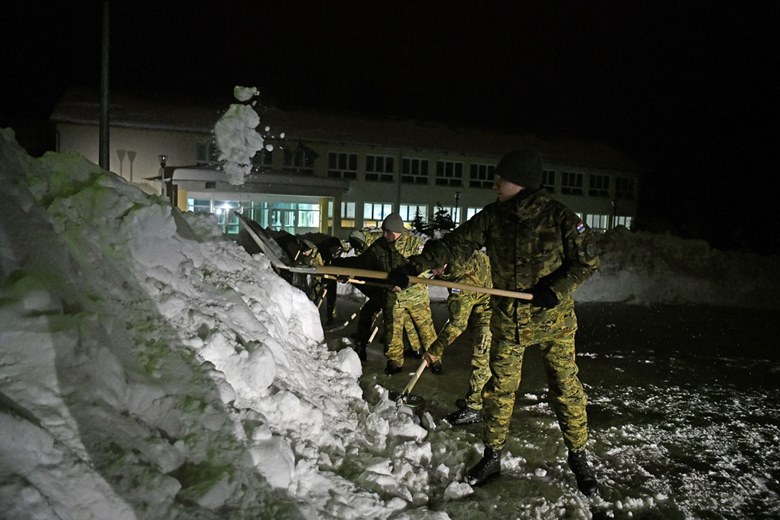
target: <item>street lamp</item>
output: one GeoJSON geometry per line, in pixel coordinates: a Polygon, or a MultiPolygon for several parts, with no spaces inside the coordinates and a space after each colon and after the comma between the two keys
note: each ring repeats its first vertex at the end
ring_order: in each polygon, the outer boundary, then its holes
{"type": "Polygon", "coordinates": [[[166,154],[160,154],[159,159],[161,168],[160,170],[161,192],[161,196],[165,197],[165,185],[164,170],[168,157],[166,154]]]}
{"type": "Polygon", "coordinates": [[[455,196],[454,220],[456,225],[459,224],[460,219],[459,216],[459,201],[461,193],[460,191],[456,191],[455,196]]]}

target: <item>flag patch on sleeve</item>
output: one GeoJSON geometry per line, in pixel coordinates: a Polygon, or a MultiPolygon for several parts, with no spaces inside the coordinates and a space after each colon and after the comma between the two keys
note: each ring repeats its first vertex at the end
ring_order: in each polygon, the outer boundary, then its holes
{"type": "Polygon", "coordinates": [[[578,233],[583,233],[586,229],[585,223],[581,220],[580,219],[576,225],[576,229],[578,233]]]}

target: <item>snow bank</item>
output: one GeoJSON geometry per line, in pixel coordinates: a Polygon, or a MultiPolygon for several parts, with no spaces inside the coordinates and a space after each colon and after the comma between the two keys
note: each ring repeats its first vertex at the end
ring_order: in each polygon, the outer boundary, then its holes
{"type": "Polygon", "coordinates": [[[598,236],[601,264],[600,270],[575,292],[575,300],[582,302],[621,302],[643,304],[661,303],[672,304],[700,304],[762,309],[780,309],[780,273],[777,268],[780,258],[776,256],[762,256],[746,252],[724,252],[712,248],[703,240],[682,239],[668,234],[662,235],[630,231],[622,226],[598,236]]]}

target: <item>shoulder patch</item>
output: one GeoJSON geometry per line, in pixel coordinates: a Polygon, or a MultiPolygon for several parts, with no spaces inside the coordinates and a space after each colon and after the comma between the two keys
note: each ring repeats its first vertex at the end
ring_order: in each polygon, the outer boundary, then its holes
{"type": "Polygon", "coordinates": [[[579,220],[575,226],[578,233],[582,233],[587,230],[585,223],[581,220],[579,220]]]}

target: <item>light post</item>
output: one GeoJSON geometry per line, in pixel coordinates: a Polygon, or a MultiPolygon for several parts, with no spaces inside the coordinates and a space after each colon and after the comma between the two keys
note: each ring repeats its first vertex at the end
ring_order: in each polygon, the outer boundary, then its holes
{"type": "Polygon", "coordinates": [[[616,217],[617,209],[617,199],[613,199],[611,200],[612,212],[610,225],[610,229],[614,228],[615,226],[616,217]]]}
{"type": "Polygon", "coordinates": [[[454,215],[455,224],[457,225],[460,223],[459,212],[459,201],[461,193],[460,191],[456,191],[455,196],[455,206],[454,210],[455,214],[454,215]]]}
{"type": "Polygon", "coordinates": [[[161,168],[160,170],[161,192],[161,196],[165,197],[165,174],[164,170],[168,157],[166,154],[160,154],[159,159],[161,168]]]}

